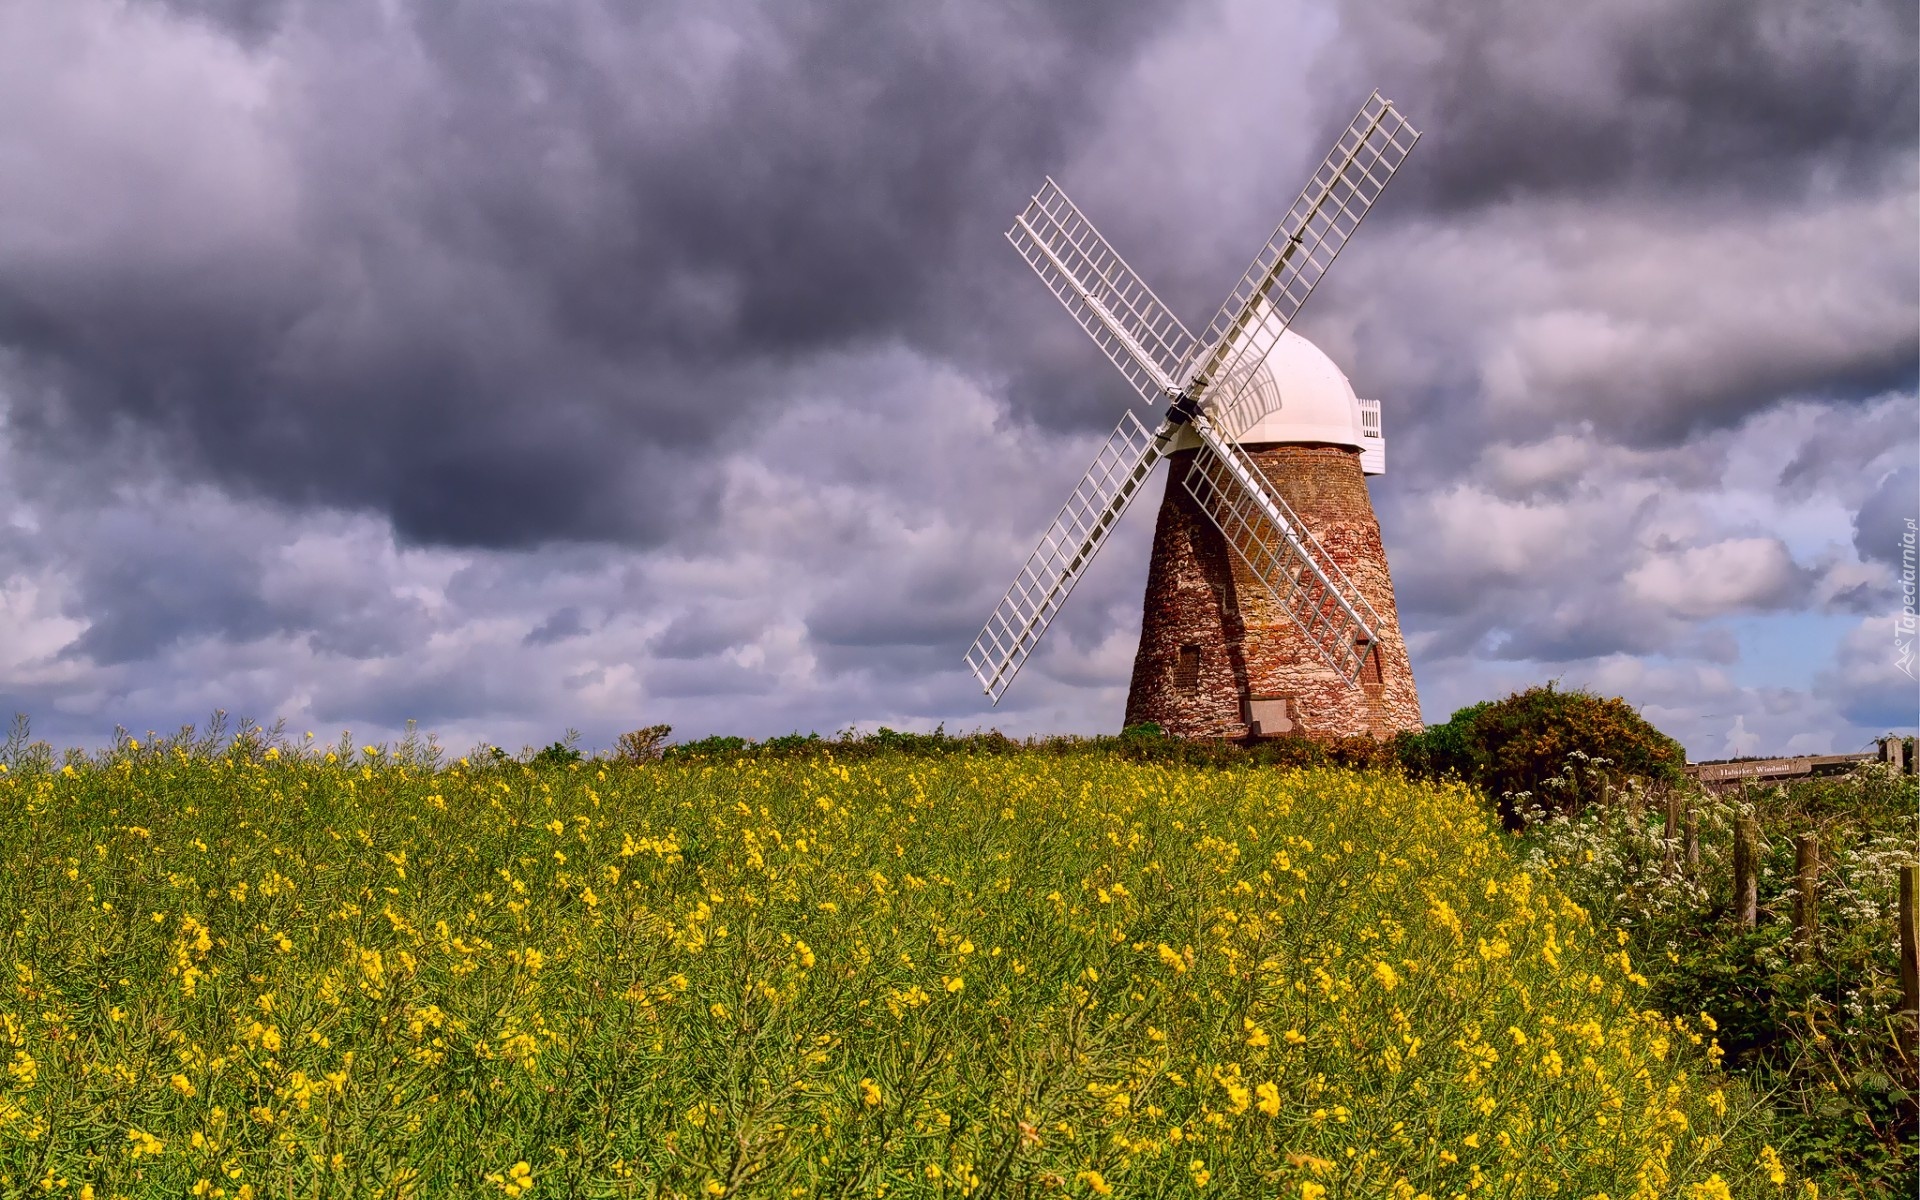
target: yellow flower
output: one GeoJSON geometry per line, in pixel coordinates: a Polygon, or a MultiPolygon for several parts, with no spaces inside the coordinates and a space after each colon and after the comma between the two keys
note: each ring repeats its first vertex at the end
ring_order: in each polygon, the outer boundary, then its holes
{"type": "Polygon", "coordinates": [[[1327,1193],[1327,1189],[1322,1185],[1315,1182],[1308,1181],[1301,1184],[1300,1200],[1323,1200],[1327,1193]]]}
{"type": "Polygon", "coordinates": [[[486,1180],[501,1187],[507,1196],[516,1197],[531,1191],[533,1187],[530,1165],[524,1160],[513,1164],[504,1175],[498,1172],[489,1174],[486,1180]]]}
{"type": "Polygon", "coordinates": [[[1195,1159],[1190,1162],[1190,1173],[1195,1187],[1204,1189],[1209,1183],[1211,1176],[1210,1171],[1203,1160],[1195,1159]]]}
{"type": "Polygon", "coordinates": [[[1086,1184],[1093,1195],[1107,1196],[1112,1194],[1112,1187],[1104,1179],[1100,1172],[1093,1170],[1086,1170],[1078,1173],[1075,1179],[1086,1184]]]}
{"type": "Polygon", "coordinates": [[[1232,1115],[1239,1115],[1245,1112],[1250,1104],[1251,1096],[1248,1088],[1241,1084],[1229,1081],[1226,1085],[1229,1103],[1228,1112],[1232,1115]]]}
{"type": "Polygon", "coordinates": [[[1784,1166],[1775,1149],[1770,1145],[1763,1145],[1759,1153],[1760,1162],[1767,1173],[1769,1180],[1776,1186],[1784,1186],[1787,1178],[1784,1166]]]}
{"type": "Polygon", "coordinates": [[[131,1144],[130,1157],[137,1159],[144,1155],[158,1157],[164,1153],[164,1143],[152,1135],[136,1128],[131,1128],[126,1135],[131,1144]]]}
{"type": "Polygon", "coordinates": [[[870,1078],[863,1078],[858,1085],[865,1107],[877,1107],[883,1102],[883,1094],[877,1084],[870,1078]]]}
{"type": "Polygon", "coordinates": [[[1392,967],[1384,961],[1376,962],[1373,973],[1375,978],[1379,981],[1384,990],[1391,991],[1395,989],[1399,982],[1399,977],[1392,967]]]}
{"type": "Polygon", "coordinates": [[[1256,1048],[1264,1047],[1271,1044],[1271,1039],[1267,1033],[1250,1018],[1245,1018],[1242,1023],[1247,1033],[1246,1045],[1256,1048]]]}
{"type": "Polygon", "coordinates": [[[1258,1085],[1255,1090],[1258,1097],[1257,1107],[1261,1112],[1269,1117],[1275,1117],[1280,1113],[1281,1102],[1277,1086],[1271,1082],[1266,1082],[1258,1085]]]}
{"type": "Polygon", "coordinates": [[[172,1075],[169,1083],[171,1088],[183,1097],[190,1097],[194,1095],[196,1090],[193,1084],[184,1074],[177,1073],[172,1075]]]}

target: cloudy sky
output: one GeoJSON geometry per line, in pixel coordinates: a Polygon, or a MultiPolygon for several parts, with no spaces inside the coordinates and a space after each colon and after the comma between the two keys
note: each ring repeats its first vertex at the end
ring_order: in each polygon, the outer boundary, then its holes
{"type": "Polygon", "coordinates": [[[1920,129],[1914,8],[1904,0],[1604,0],[1572,9],[1525,0],[1005,4],[558,0],[11,0],[0,7],[0,704],[64,745],[202,720],[215,707],[326,737],[386,738],[412,718],[453,745],[547,743],[574,726],[591,746],[655,721],[685,736],[867,727],[1096,732],[1118,727],[1136,639],[1157,482],[1129,515],[999,709],[986,706],[960,655],[1130,394],[999,236],[1043,174],[1056,177],[1190,325],[1205,319],[1370,88],[1392,97],[1427,136],[1298,322],[1384,408],[1391,474],[1372,481],[1427,718],[1549,678],[1626,697],[1699,756],[1861,748],[1874,733],[1915,725],[1916,686],[1901,663],[1901,537],[1920,508],[1920,129]]]}

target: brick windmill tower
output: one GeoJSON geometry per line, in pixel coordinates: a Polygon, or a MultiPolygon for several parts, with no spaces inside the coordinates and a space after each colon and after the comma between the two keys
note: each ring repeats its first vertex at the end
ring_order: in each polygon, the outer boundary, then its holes
{"type": "Polygon", "coordinates": [[[1127,704],[1126,724],[1151,722],[1180,737],[1243,737],[1295,732],[1324,736],[1392,733],[1421,726],[1410,661],[1399,629],[1389,570],[1364,477],[1384,473],[1385,452],[1378,402],[1358,399],[1343,372],[1313,344],[1289,329],[1277,340],[1264,361],[1256,386],[1274,391],[1267,413],[1236,439],[1253,466],[1350,584],[1373,633],[1354,682],[1327,662],[1235,553],[1183,484],[1200,448],[1191,435],[1176,438],[1169,452],[1169,477],[1157,524],[1144,605],[1142,633],[1127,704]]]}
{"type": "Polygon", "coordinates": [[[1171,460],[1167,490],[1158,523],[1127,721],[1153,721],[1180,737],[1235,737],[1290,732],[1383,735],[1419,724],[1412,674],[1398,627],[1387,565],[1363,476],[1385,468],[1378,405],[1358,399],[1342,371],[1287,326],[1420,136],[1377,91],[1362,107],[1202,335],[1196,338],[1161,303],[1050,178],[1006,235],[1145,401],[1169,401],[1167,416],[1152,431],[1128,410],[967,653],[968,665],[996,704],[1105,539],[1161,458],[1171,460]]]}

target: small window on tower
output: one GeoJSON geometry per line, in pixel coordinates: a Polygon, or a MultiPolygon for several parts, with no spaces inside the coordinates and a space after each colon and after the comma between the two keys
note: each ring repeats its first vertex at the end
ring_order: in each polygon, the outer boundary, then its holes
{"type": "Polygon", "coordinates": [[[1355,647],[1356,653],[1362,658],[1359,679],[1363,685],[1376,687],[1384,685],[1378,644],[1356,639],[1355,647]]]}
{"type": "Polygon", "coordinates": [[[1173,674],[1173,681],[1176,687],[1187,690],[1194,689],[1198,687],[1200,664],[1200,648],[1192,643],[1180,646],[1173,674]]]}

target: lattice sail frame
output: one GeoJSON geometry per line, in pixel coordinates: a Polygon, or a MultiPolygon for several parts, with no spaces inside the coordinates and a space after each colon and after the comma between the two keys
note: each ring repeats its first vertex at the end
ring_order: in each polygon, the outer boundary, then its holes
{"type": "Polygon", "coordinates": [[[1197,340],[1118,254],[1049,176],[1005,236],[1134,388],[1149,403],[1179,395],[1186,382],[1184,372],[1196,358],[1197,340]]]}
{"type": "Polygon", "coordinates": [[[1151,431],[1129,410],[1122,418],[988,620],[966,656],[967,664],[996,703],[1073,589],[1084,569],[1162,457],[1166,437],[1151,431]]]}
{"type": "Polygon", "coordinates": [[[1201,389],[1204,404],[1214,407],[1232,404],[1232,394],[1208,397],[1207,392],[1225,385],[1237,393],[1249,373],[1241,364],[1262,363],[1421,136],[1392,105],[1375,91],[1337,140],[1198,340],[1205,349],[1189,367],[1183,385],[1201,389]]]}
{"type": "Polygon", "coordinates": [[[1049,177],[1005,235],[1142,398],[1175,400],[1175,413],[1152,432],[1127,412],[967,652],[968,664],[995,705],[1186,418],[1204,443],[1186,477],[1186,487],[1249,569],[1304,632],[1326,663],[1353,686],[1373,649],[1378,615],[1239,447],[1236,438],[1276,404],[1265,358],[1415,144],[1420,135],[1376,90],[1343,133],[1198,340],[1187,330],[1049,177]]]}

